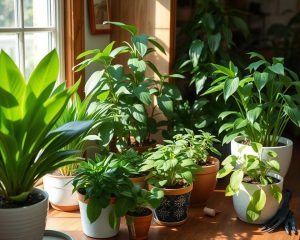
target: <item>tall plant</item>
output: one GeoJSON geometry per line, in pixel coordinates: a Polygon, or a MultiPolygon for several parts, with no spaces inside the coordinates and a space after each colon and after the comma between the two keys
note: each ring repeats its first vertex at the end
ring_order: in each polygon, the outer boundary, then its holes
{"type": "Polygon", "coordinates": [[[0,54],[0,123],[0,195],[7,200],[22,202],[26,200],[36,181],[44,175],[53,171],[62,166],[74,162],[67,157],[77,153],[75,149],[65,150],[60,150],[66,145],[89,128],[93,121],[75,122],[70,122],[53,130],[51,130],[64,110],[71,96],[78,89],[79,81],[70,89],[56,89],[55,85],[59,69],[59,61],[55,49],[45,56],[31,74],[27,82],[25,80],[19,69],[8,55],[2,50],[0,54]]]}
{"type": "Polygon", "coordinates": [[[211,86],[204,94],[218,93],[224,97],[225,102],[232,98],[239,110],[237,111],[224,111],[219,116],[222,120],[230,116],[235,120],[223,124],[218,132],[226,132],[223,142],[227,143],[237,136],[242,135],[252,142],[258,142],[266,146],[276,146],[289,120],[291,120],[296,126],[300,127],[300,103],[299,99],[300,83],[298,76],[292,71],[285,67],[283,58],[273,58],[272,62],[268,62],[262,55],[253,52],[249,55],[251,59],[257,59],[246,68],[250,74],[244,77],[240,76],[238,69],[231,61],[229,67],[213,64],[216,69],[214,73],[217,77],[211,84],[211,86]]]}
{"type": "Polygon", "coordinates": [[[136,141],[142,144],[151,142],[151,134],[156,133],[165,122],[157,122],[156,115],[159,114],[156,110],[160,108],[166,117],[172,117],[173,113],[173,101],[182,99],[179,90],[173,85],[165,81],[168,78],[182,77],[179,75],[167,75],[161,74],[155,65],[150,61],[146,59],[156,48],[165,53],[164,49],[155,38],[144,34],[138,35],[137,29],[133,26],[117,22],[109,22],[131,33],[130,42],[124,42],[121,46],[114,48],[115,41],[111,43],[102,50],[98,49],[86,51],[78,56],[79,59],[86,57],[75,69],[79,71],[90,65],[95,63],[99,64],[103,70],[95,72],[86,84],[86,94],[98,87],[97,96],[98,101],[104,103],[111,104],[110,112],[113,116],[113,120],[104,126],[105,133],[101,136],[101,145],[107,146],[115,136],[116,145],[119,150],[126,148],[131,144],[130,136],[134,137],[136,141]],[[114,64],[119,56],[126,54],[127,60],[127,65],[114,64]],[[148,69],[152,70],[156,74],[157,80],[152,76],[147,74],[148,69]],[[148,114],[147,107],[153,106],[152,110],[148,114]],[[152,99],[157,98],[157,105],[152,99]],[[153,47],[147,45],[152,43],[153,47]]]}

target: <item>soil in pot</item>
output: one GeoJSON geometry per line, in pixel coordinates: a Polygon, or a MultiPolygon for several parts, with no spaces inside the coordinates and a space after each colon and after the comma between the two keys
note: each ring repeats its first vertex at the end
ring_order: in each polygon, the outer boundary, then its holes
{"type": "Polygon", "coordinates": [[[146,188],[146,183],[145,179],[148,173],[144,172],[142,173],[136,174],[129,176],[129,180],[130,179],[132,183],[137,184],[141,186],[141,188],[146,188]]]}
{"type": "Polygon", "coordinates": [[[126,216],[128,229],[129,233],[129,238],[131,239],[140,240],[147,239],[149,230],[151,224],[152,218],[152,212],[150,209],[146,208],[142,208],[137,211],[133,212],[128,212],[126,216]]]}
{"type": "Polygon", "coordinates": [[[187,219],[187,215],[190,201],[191,191],[194,185],[188,185],[183,187],[180,183],[174,186],[168,186],[169,188],[162,189],[165,195],[159,207],[155,209],[154,221],[159,224],[167,226],[175,226],[183,224],[187,219]]]}
{"type": "Polygon", "coordinates": [[[0,207],[1,209],[10,208],[18,208],[32,205],[37,203],[40,202],[45,199],[45,196],[39,192],[31,192],[26,200],[27,201],[21,202],[17,202],[11,201],[7,199],[2,196],[0,196],[0,207]]]}
{"type": "Polygon", "coordinates": [[[210,197],[214,190],[217,182],[216,175],[219,169],[219,160],[216,158],[209,156],[206,162],[202,162],[201,166],[202,166],[203,171],[198,172],[194,173],[193,189],[191,195],[191,205],[192,207],[203,206],[205,205],[209,197],[210,197]]]}

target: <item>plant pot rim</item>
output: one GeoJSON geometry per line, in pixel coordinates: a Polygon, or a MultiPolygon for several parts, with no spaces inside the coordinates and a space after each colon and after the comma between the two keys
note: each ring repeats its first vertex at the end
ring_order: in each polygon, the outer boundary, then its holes
{"type": "Polygon", "coordinates": [[[212,165],[204,166],[198,165],[203,169],[202,171],[198,171],[193,173],[195,175],[204,175],[214,173],[218,171],[219,170],[220,162],[218,158],[212,156],[208,156],[208,157],[213,163],[212,165]]]}
{"type": "Polygon", "coordinates": [[[284,178],[280,175],[277,173],[270,173],[266,175],[276,178],[278,181],[279,179],[279,182],[265,185],[260,184],[256,184],[243,182],[241,183],[245,186],[251,186],[264,187],[274,185],[279,185],[283,182],[284,178]]]}
{"type": "MultiPolygon", "coordinates": [[[[78,197],[78,201],[82,202],[83,203],[88,204],[89,200],[90,199],[85,199],[85,195],[82,194],[77,191],[77,193],[76,191],[78,197]]],[[[111,197],[110,204],[115,204],[116,202],[116,197],[111,197]]]]}
{"type": "MultiPolygon", "coordinates": [[[[279,141],[278,142],[283,144],[285,145],[279,146],[270,146],[272,147],[268,146],[268,147],[263,146],[264,149],[279,149],[287,147],[293,146],[293,141],[288,138],[284,137],[280,136],[282,137],[279,137],[279,141]]],[[[237,141],[240,140],[247,138],[244,136],[239,136],[235,137],[232,141],[233,141],[238,144],[242,145],[246,145],[237,141]]],[[[251,145],[247,145],[245,146],[249,146],[251,145]]]]}
{"type": "MultiPolygon", "coordinates": [[[[158,188],[163,191],[165,195],[182,195],[186,193],[191,192],[193,188],[193,184],[187,184],[189,185],[182,188],[173,189],[167,188],[158,188]]],[[[149,190],[150,190],[154,187],[153,185],[149,184],[149,190]]]]}
{"type": "Polygon", "coordinates": [[[60,179],[72,179],[76,176],[74,175],[70,175],[72,176],[68,175],[69,176],[65,175],[57,175],[50,173],[48,175],[47,173],[44,177],[58,178],[58,179],[62,178],[60,179]]]}
{"type": "Polygon", "coordinates": [[[139,218],[140,219],[154,215],[153,214],[153,212],[151,208],[147,207],[142,207],[151,211],[152,212],[148,214],[143,216],[139,216],[131,215],[127,213],[126,212],[126,217],[139,218]]]}
{"type": "Polygon", "coordinates": [[[19,211],[21,209],[29,208],[33,206],[42,205],[46,200],[47,202],[49,198],[49,194],[44,190],[40,188],[33,188],[31,192],[36,191],[41,193],[42,195],[43,193],[44,199],[38,202],[27,206],[12,208],[0,208],[0,211],[19,211]]]}

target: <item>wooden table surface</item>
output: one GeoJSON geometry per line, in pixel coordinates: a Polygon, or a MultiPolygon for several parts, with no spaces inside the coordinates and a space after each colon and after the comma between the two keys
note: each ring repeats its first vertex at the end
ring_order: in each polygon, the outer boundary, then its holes
{"type": "MultiPolygon", "coordinates": [[[[224,197],[224,192],[226,179],[219,182],[215,191],[208,201],[207,206],[222,211],[215,217],[208,217],[203,214],[202,208],[190,208],[187,222],[179,227],[168,227],[160,226],[154,223],[152,225],[149,234],[149,240],[216,240],[221,239],[236,240],[240,239],[259,240],[300,240],[299,236],[292,235],[288,236],[282,227],[278,231],[271,233],[266,233],[261,231],[260,226],[256,225],[247,224],[237,219],[233,206],[231,197],[224,197]]],[[[47,221],[46,229],[51,229],[65,232],[72,236],[75,240],[81,240],[92,239],[85,236],[82,231],[79,212],[61,212],[50,209],[47,221]]],[[[294,149],[292,163],[285,180],[284,186],[292,191],[293,195],[290,203],[290,207],[294,213],[299,233],[300,235],[300,141],[294,142],[294,149]]],[[[128,231],[124,219],[122,219],[119,235],[111,239],[123,240],[128,239],[128,231]]]]}

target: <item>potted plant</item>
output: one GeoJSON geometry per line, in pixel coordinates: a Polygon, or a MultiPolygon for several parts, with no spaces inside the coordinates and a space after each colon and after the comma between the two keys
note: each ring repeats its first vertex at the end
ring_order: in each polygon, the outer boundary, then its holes
{"type": "Polygon", "coordinates": [[[201,134],[195,134],[191,129],[185,129],[185,134],[178,134],[173,137],[177,141],[181,141],[184,145],[182,150],[186,155],[186,159],[192,159],[197,165],[201,167],[200,171],[194,172],[193,187],[190,202],[192,206],[204,206],[210,196],[214,190],[217,182],[216,180],[216,176],[219,169],[219,160],[210,154],[220,155],[219,151],[215,148],[214,148],[213,144],[218,141],[214,136],[209,133],[201,131],[201,134]]]}
{"type": "Polygon", "coordinates": [[[130,239],[139,239],[137,240],[147,239],[149,230],[153,216],[152,211],[149,207],[155,208],[158,207],[164,195],[163,191],[153,187],[150,191],[143,189],[138,185],[134,185],[132,190],[134,197],[134,202],[130,210],[127,212],[126,217],[129,234],[130,239]]]}
{"type": "Polygon", "coordinates": [[[0,212],[2,220],[0,226],[0,235],[8,239],[42,239],[45,227],[48,204],[48,194],[44,191],[33,187],[36,182],[47,173],[54,171],[58,168],[74,162],[67,157],[78,153],[75,149],[62,150],[62,148],[88,129],[93,121],[75,122],[70,122],[53,130],[54,125],[64,110],[72,94],[78,89],[79,81],[70,89],[62,89],[54,87],[58,76],[59,64],[57,53],[54,49],[42,59],[26,81],[18,68],[12,60],[3,50],[0,54],[0,76],[1,80],[0,89],[0,114],[1,118],[0,135],[0,212]]]}
{"type": "Polygon", "coordinates": [[[95,72],[93,77],[87,83],[87,88],[92,90],[96,87],[98,87],[97,93],[99,102],[111,104],[110,112],[113,116],[113,120],[102,127],[105,131],[100,138],[100,145],[105,146],[110,145],[111,151],[123,151],[128,148],[148,145],[152,147],[154,142],[151,135],[157,133],[166,123],[166,121],[159,121],[157,117],[163,113],[167,118],[172,117],[173,111],[173,101],[180,100],[181,98],[180,92],[177,87],[167,82],[168,78],[182,77],[176,74],[170,75],[161,74],[157,68],[148,58],[151,53],[155,52],[155,47],[164,53],[164,49],[154,37],[143,34],[137,35],[137,29],[133,26],[117,22],[108,22],[111,24],[118,26],[130,33],[130,42],[124,42],[119,46],[115,48],[113,41],[103,49],[89,50],[79,55],[79,59],[86,58],[75,69],[79,71],[92,64],[100,64],[103,70],[95,72]],[[126,57],[127,63],[126,65],[117,64],[119,57],[126,57]],[[160,109],[162,113],[157,110],[160,109]]]}
{"type": "MultiPolygon", "coordinates": [[[[239,219],[246,222],[257,224],[263,224],[274,216],[279,208],[282,197],[283,178],[279,175],[280,165],[276,160],[270,159],[264,159],[261,157],[262,151],[262,145],[258,143],[252,142],[251,146],[256,155],[230,155],[222,162],[223,168],[218,173],[217,177],[221,178],[231,173],[230,182],[227,187],[225,193],[226,196],[233,196],[233,202],[235,210],[239,219]],[[239,168],[235,167],[240,164],[239,168]]],[[[276,157],[276,153],[269,150],[268,155],[272,158],[276,157]]]]}
{"type": "Polygon", "coordinates": [[[131,207],[134,202],[134,196],[132,192],[133,183],[127,177],[128,172],[126,168],[121,165],[114,153],[111,153],[107,156],[96,155],[95,159],[81,162],[79,167],[75,170],[76,174],[73,183],[74,188],[73,191],[77,191],[78,195],[83,233],[90,237],[97,238],[106,238],[115,236],[119,232],[120,217],[125,216],[127,212],[131,207]]]}
{"type": "Polygon", "coordinates": [[[203,94],[209,94],[214,92],[218,92],[223,95],[225,102],[230,98],[233,98],[239,110],[224,111],[219,116],[222,120],[230,116],[231,118],[230,122],[225,122],[221,127],[219,132],[226,132],[223,143],[227,143],[231,141],[231,150],[232,154],[238,154],[241,145],[249,145],[244,147],[241,154],[248,153],[254,154],[248,143],[259,142],[264,146],[263,153],[265,159],[269,150],[276,151],[281,168],[280,174],[285,177],[291,160],[293,142],[288,139],[281,136],[289,120],[292,121],[296,126],[300,127],[300,113],[299,102],[297,98],[299,91],[299,80],[297,75],[292,71],[284,67],[284,59],[280,58],[273,58],[272,62],[268,62],[263,56],[257,53],[250,53],[250,59],[255,58],[259,60],[251,63],[246,70],[251,74],[244,77],[239,76],[238,68],[231,62],[228,67],[212,64],[216,69],[215,74],[219,77],[211,84],[212,86],[203,94]]]}
{"type": "Polygon", "coordinates": [[[188,158],[184,151],[186,142],[181,140],[176,141],[175,139],[172,140],[165,140],[165,145],[158,144],[152,151],[145,153],[145,160],[141,168],[141,171],[150,171],[147,177],[147,181],[150,185],[149,188],[156,187],[161,188],[164,192],[164,197],[159,207],[155,209],[155,214],[154,219],[157,223],[169,226],[173,226],[182,224],[186,221],[191,192],[193,187],[193,172],[198,171],[199,169],[194,160],[188,158]]]}
{"type": "MultiPolygon", "coordinates": [[[[81,150],[78,154],[71,157],[74,160],[80,160],[87,148],[86,142],[94,137],[93,132],[97,132],[98,126],[109,119],[107,112],[109,106],[105,106],[103,105],[95,107],[92,101],[94,94],[87,95],[82,101],[77,93],[75,93],[74,98],[70,100],[67,106],[61,116],[56,123],[54,127],[55,128],[68,122],[73,121],[93,120],[93,124],[86,133],[77,138],[74,138],[70,144],[64,146],[64,150],[75,149],[81,150]]],[[[73,187],[72,185],[72,181],[74,177],[74,170],[78,167],[78,163],[68,165],[64,166],[51,173],[47,174],[43,177],[43,186],[45,190],[49,195],[49,201],[54,209],[65,211],[73,211],[79,209],[78,200],[76,194],[72,194],[73,187]]],[[[64,84],[60,87],[65,88],[64,84]]]]}
{"type": "Polygon", "coordinates": [[[130,180],[134,183],[139,185],[143,188],[147,187],[146,186],[146,182],[145,179],[148,173],[146,172],[141,172],[140,169],[142,165],[144,160],[143,156],[133,149],[132,148],[120,153],[116,154],[121,166],[122,165],[123,166],[128,170],[129,174],[128,176],[130,180]]]}

